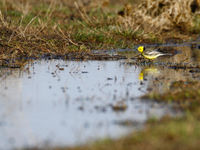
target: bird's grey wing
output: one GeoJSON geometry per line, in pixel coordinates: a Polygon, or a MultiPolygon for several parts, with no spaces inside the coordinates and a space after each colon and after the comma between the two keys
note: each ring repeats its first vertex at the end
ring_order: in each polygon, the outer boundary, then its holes
{"type": "Polygon", "coordinates": [[[161,53],[157,51],[156,51],[148,51],[147,54],[150,55],[157,55],[161,53]]]}

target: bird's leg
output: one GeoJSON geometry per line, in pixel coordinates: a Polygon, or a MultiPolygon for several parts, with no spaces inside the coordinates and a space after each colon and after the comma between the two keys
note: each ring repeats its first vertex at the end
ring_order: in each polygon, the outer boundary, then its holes
{"type": "Polygon", "coordinates": [[[153,60],[152,59],[148,59],[148,63],[150,66],[153,62],[153,60]]]}

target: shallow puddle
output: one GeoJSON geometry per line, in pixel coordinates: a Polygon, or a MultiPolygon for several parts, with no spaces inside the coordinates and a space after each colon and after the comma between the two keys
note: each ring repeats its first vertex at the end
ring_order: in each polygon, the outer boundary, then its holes
{"type": "MultiPolygon", "coordinates": [[[[149,90],[149,86],[152,87],[153,79],[157,77],[163,70],[160,68],[150,68],[149,72],[147,68],[138,67],[124,63],[120,61],[87,61],[83,62],[73,61],[53,60],[49,61],[43,60],[41,61],[36,61],[27,65],[23,70],[13,69],[0,69],[0,76],[0,149],[6,149],[50,146],[51,147],[62,147],[80,144],[106,137],[117,138],[128,133],[133,130],[140,129],[148,118],[155,117],[161,117],[164,115],[173,115],[175,114],[170,105],[147,100],[141,100],[138,98],[149,90]]],[[[161,84],[156,86],[161,90],[164,86],[161,84]]],[[[167,72],[178,73],[177,71],[171,69],[167,72]]]]}

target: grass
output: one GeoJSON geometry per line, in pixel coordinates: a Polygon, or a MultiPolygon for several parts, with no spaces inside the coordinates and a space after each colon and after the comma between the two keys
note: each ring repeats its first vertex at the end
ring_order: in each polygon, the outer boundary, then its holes
{"type": "Polygon", "coordinates": [[[0,54],[0,59],[13,59],[19,57],[38,57],[44,54],[53,54],[59,55],[61,54],[66,55],[72,52],[76,52],[77,57],[81,52],[88,52],[92,49],[115,48],[132,47],[134,39],[131,39],[119,31],[119,27],[116,22],[117,15],[114,8],[110,10],[106,7],[105,8],[84,6],[80,3],[65,3],[61,1],[42,1],[38,3],[34,0],[29,3],[17,2],[10,0],[0,3],[1,12],[0,16],[1,22],[0,26],[1,34],[1,39],[0,43],[3,49],[0,54]]]}
{"type": "MultiPolygon", "coordinates": [[[[145,130],[128,136],[120,139],[118,141],[114,141],[110,140],[109,139],[100,141],[87,146],[72,148],[69,150],[81,150],[85,149],[92,150],[107,150],[111,149],[122,150],[142,150],[146,149],[151,150],[157,150],[161,149],[166,150],[173,150],[177,149],[177,150],[181,149],[185,150],[192,149],[197,149],[200,141],[199,142],[200,134],[200,127],[199,129],[200,122],[192,117],[189,113],[186,118],[170,120],[166,118],[160,121],[152,122],[147,124],[145,130]]],[[[66,150],[61,148],[59,149],[55,149],[58,150],[66,150]]]]}
{"type": "MultiPolygon", "coordinates": [[[[89,54],[90,50],[97,49],[129,48],[132,48],[136,44],[144,42],[147,43],[163,42],[166,36],[156,32],[152,33],[147,32],[145,29],[138,26],[131,26],[125,21],[131,21],[126,18],[126,16],[120,16],[120,10],[122,13],[129,14],[125,11],[130,11],[131,6],[137,7],[139,2],[136,0],[127,2],[123,1],[108,1],[104,0],[100,1],[80,1],[76,2],[72,1],[65,2],[61,0],[55,1],[55,0],[25,1],[4,0],[0,2],[0,45],[2,49],[0,53],[0,66],[6,65],[5,62],[9,63],[12,58],[12,61],[17,58],[32,57],[40,57],[43,55],[68,55],[74,52],[74,56],[78,58],[89,54]]],[[[187,33],[189,38],[193,33],[198,34],[199,28],[199,19],[197,18],[193,20],[196,24],[190,35],[187,33]]],[[[177,36],[177,33],[171,32],[170,37],[172,38],[177,36]]]]}
{"type": "Polygon", "coordinates": [[[173,101],[174,102],[178,103],[179,107],[182,109],[194,112],[198,111],[200,104],[200,83],[196,81],[177,81],[173,82],[170,88],[172,89],[163,94],[155,93],[149,93],[148,95],[144,95],[143,98],[148,98],[160,101],[171,102],[173,101]]]}

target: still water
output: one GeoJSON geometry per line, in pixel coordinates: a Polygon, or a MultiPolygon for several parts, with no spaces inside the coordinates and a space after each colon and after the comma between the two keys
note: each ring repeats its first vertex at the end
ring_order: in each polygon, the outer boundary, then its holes
{"type": "MultiPolygon", "coordinates": [[[[152,81],[151,79],[145,79],[140,75],[147,75],[143,68],[138,67],[131,65],[126,65],[118,61],[71,61],[53,60],[49,61],[41,60],[27,64],[24,69],[20,70],[16,69],[0,69],[0,149],[9,149],[50,146],[51,147],[62,147],[82,144],[99,139],[108,137],[111,138],[117,138],[134,130],[140,129],[148,118],[155,117],[161,118],[164,115],[171,115],[174,113],[169,105],[147,100],[140,100],[139,97],[147,92],[152,81]],[[130,122],[128,126],[122,123],[127,121],[130,122]]],[[[156,73],[156,77],[159,71],[156,73]]]]}

